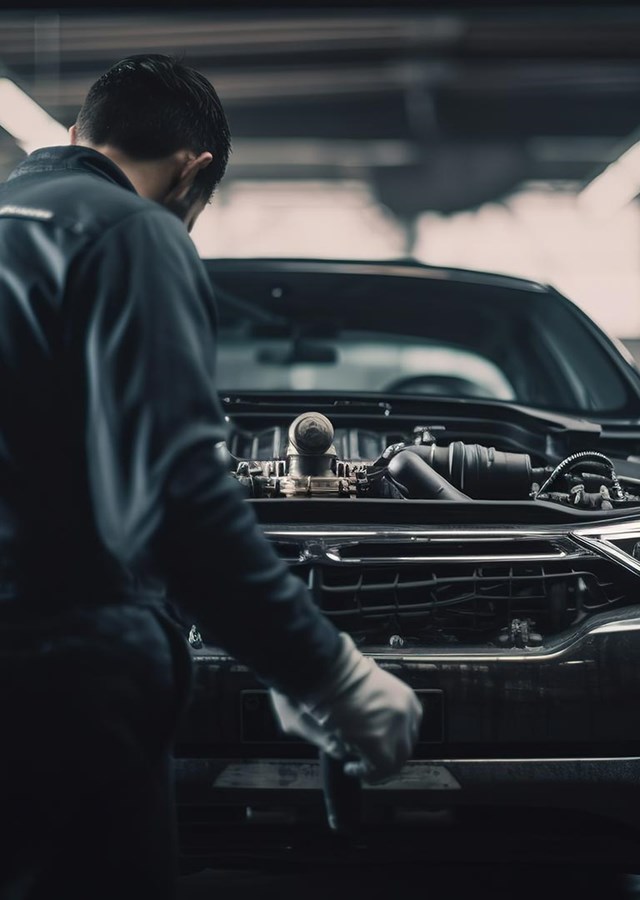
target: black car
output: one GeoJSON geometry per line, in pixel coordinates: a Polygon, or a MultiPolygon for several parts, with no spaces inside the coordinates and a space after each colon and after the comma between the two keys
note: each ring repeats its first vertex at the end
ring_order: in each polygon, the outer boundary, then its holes
{"type": "Polygon", "coordinates": [[[194,623],[188,623],[196,671],[194,694],[178,743],[178,802],[184,859],[191,865],[241,858],[327,859],[337,851],[364,859],[421,858],[593,860],[637,864],[640,815],[640,375],[633,363],[584,313],[550,287],[505,276],[432,268],[410,263],[283,260],[211,260],[206,263],[217,295],[220,321],[219,384],[230,427],[227,445],[218,447],[278,551],[308,584],[318,606],[368,654],[416,689],[426,712],[415,756],[397,777],[350,797],[351,837],[338,842],[326,829],[317,751],[278,732],[265,689],[194,623]]]}

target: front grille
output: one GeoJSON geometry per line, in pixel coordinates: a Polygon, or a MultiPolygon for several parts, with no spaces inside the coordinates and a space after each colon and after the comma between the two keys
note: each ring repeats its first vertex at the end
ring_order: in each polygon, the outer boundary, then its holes
{"type": "Polygon", "coordinates": [[[536,646],[547,636],[557,635],[597,613],[634,603],[639,582],[637,578],[605,559],[587,557],[570,561],[475,564],[469,563],[435,564],[428,563],[378,564],[342,564],[318,563],[293,565],[294,571],[306,580],[316,603],[339,628],[350,633],[361,646],[391,645],[412,647],[446,645],[536,646]]]}
{"type": "MultiPolygon", "coordinates": [[[[515,540],[507,538],[462,540],[437,538],[439,539],[404,541],[399,540],[387,541],[377,541],[373,540],[348,542],[342,541],[329,550],[334,559],[347,563],[355,562],[392,561],[418,559],[435,559],[442,560],[470,558],[477,560],[511,557],[535,559],[561,558],[566,552],[562,545],[549,540],[521,539],[515,540]]],[[[296,544],[281,542],[280,547],[291,549],[296,544]]]]}

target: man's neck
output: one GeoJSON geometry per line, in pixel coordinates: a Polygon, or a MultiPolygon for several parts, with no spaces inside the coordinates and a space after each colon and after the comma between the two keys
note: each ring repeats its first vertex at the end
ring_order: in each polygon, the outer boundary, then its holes
{"type": "Polygon", "coordinates": [[[147,161],[133,160],[116,148],[106,145],[97,146],[86,143],[77,145],[87,147],[103,154],[122,170],[140,196],[159,202],[166,196],[174,177],[174,164],[172,160],[151,160],[147,161]]]}

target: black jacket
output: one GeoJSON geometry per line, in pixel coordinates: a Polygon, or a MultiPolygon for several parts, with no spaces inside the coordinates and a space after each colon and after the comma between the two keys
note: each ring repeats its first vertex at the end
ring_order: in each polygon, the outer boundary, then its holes
{"type": "Polygon", "coordinates": [[[122,171],[102,154],[82,147],[58,147],[33,152],[0,188],[0,600],[45,612],[68,606],[118,602],[163,603],[168,589],[230,653],[253,668],[266,681],[296,696],[318,686],[338,652],[338,633],[316,609],[301,581],[293,577],[263,536],[240,489],[216,460],[212,446],[225,438],[226,427],[215,389],[215,308],[209,280],[183,224],[162,206],[140,197],[122,171]]]}

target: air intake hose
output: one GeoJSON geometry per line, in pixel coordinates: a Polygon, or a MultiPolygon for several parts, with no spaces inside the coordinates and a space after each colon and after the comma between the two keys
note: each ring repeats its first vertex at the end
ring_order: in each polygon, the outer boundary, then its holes
{"type": "Polygon", "coordinates": [[[447,480],[424,461],[418,453],[410,452],[414,448],[407,448],[398,453],[390,460],[387,470],[388,477],[401,491],[404,495],[411,499],[432,499],[456,501],[469,500],[469,497],[450,484],[447,480]]]}
{"type": "Polygon", "coordinates": [[[466,444],[458,440],[447,447],[425,446],[408,446],[406,450],[417,455],[455,487],[476,499],[492,499],[499,500],[528,498],[532,480],[531,461],[528,454],[513,453],[495,450],[494,448],[476,444],[466,444]]]}

